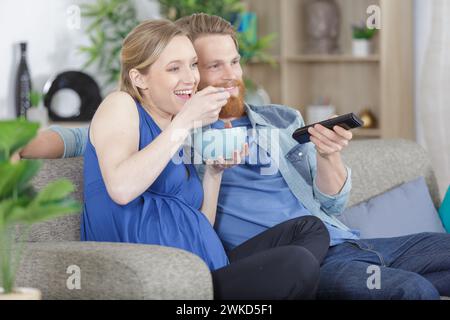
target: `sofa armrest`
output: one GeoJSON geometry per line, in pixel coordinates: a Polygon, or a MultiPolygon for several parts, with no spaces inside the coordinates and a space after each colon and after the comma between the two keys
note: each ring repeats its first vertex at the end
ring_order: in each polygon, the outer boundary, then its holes
{"type": "Polygon", "coordinates": [[[213,299],[213,291],[210,271],[204,262],[198,257],[184,250],[160,246],[124,243],[88,242],[69,241],[65,242],[33,242],[27,243],[21,264],[17,274],[16,286],[37,288],[41,290],[44,299],[213,299]],[[79,274],[80,289],[76,288],[77,284],[76,278],[79,274]]]}

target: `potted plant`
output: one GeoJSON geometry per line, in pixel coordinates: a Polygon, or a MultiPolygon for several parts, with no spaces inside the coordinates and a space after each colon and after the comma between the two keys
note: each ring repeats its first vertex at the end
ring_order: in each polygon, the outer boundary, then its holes
{"type": "Polygon", "coordinates": [[[372,29],[368,28],[364,23],[360,25],[353,25],[352,30],[353,28],[353,36],[352,47],[353,55],[359,57],[365,57],[369,56],[372,52],[371,41],[377,32],[377,29],[372,29]]]}
{"type": "Polygon", "coordinates": [[[91,21],[86,30],[91,44],[84,46],[80,46],[79,51],[87,56],[87,60],[82,69],[84,69],[94,64],[99,74],[104,79],[102,82],[104,88],[117,84],[120,74],[120,53],[123,41],[129,32],[139,23],[135,7],[133,1],[125,0],[98,0],[93,2],[81,4],[81,15],[91,21]]]}
{"type": "MultiPolygon", "coordinates": [[[[90,40],[90,45],[80,47],[80,51],[87,55],[87,59],[84,68],[95,64],[100,74],[106,77],[104,87],[118,82],[120,71],[120,51],[124,37],[139,23],[134,2],[126,0],[98,0],[92,3],[81,5],[82,16],[91,20],[86,30],[90,40]]],[[[275,61],[271,55],[266,53],[266,49],[270,46],[276,34],[270,34],[260,38],[256,37],[256,17],[253,13],[247,12],[241,0],[159,0],[164,17],[173,21],[185,16],[200,12],[221,16],[235,25],[238,34],[239,44],[239,51],[242,57],[242,66],[254,62],[264,62],[275,66],[275,61]],[[248,21],[254,22],[248,25],[248,21]]],[[[245,83],[248,95],[255,92],[264,93],[252,80],[246,78],[245,83]]]]}
{"type": "Polygon", "coordinates": [[[0,264],[0,300],[19,299],[40,299],[40,291],[34,288],[15,288],[15,278],[31,224],[67,214],[79,212],[81,206],[75,201],[67,197],[75,188],[69,180],[60,180],[50,183],[39,192],[35,191],[30,182],[38,172],[42,162],[34,160],[23,160],[16,162],[11,161],[11,155],[27,144],[36,134],[40,125],[22,119],[11,121],[0,121],[0,264]],[[20,229],[18,239],[16,241],[16,231],[20,229]]]}

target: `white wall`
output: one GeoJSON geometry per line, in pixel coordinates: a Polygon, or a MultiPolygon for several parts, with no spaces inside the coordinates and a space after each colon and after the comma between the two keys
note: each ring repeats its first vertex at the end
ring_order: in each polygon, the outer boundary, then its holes
{"type": "MultiPolygon", "coordinates": [[[[82,20],[80,29],[69,28],[68,23],[70,16],[67,11],[70,6],[93,1],[89,0],[0,0],[0,50],[1,54],[0,65],[0,119],[14,117],[14,84],[17,65],[18,41],[28,41],[28,61],[33,83],[34,89],[41,90],[46,81],[53,75],[68,70],[79,70],[85,61],[85,57],[79,53],[77,48],[81,45],[88,45],[88,39],[85,35],[83,29],[88,22],[82,20]]],[[[139,19],[154,18],[159,17],[159,8],[156,0],[134,0],[138,8],[138,15],[139,19]]],[[[95,73],[91,68],[87,73],[95,73]]]]}

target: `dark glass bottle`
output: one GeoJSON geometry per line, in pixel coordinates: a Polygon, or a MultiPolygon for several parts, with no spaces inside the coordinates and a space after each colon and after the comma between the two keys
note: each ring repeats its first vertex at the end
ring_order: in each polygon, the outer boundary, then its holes
{"type": "Polygon", "coordinates": [[[27,64],[27,60],[26,56],[27,52],[27,43],[20,43],[21,57],[18,69],[16,81],[16,117],[26,117],[26,113],[27,109],[31,107],[31,100],[30,96],[32,88],[31,78],[27,64]]]}

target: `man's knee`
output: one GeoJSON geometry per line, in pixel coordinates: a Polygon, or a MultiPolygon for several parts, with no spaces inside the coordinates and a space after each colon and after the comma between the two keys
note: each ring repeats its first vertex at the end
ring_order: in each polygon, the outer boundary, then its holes
{"type": "Polygon", "coordinates": [[[426,279],[418,274],[409,276],[405,281],[400,284],[394,288],[391,288],[392,292],[390,299],[409,300],[440,300],[440,295],[438,291],[431,282],[426,279]]]}

